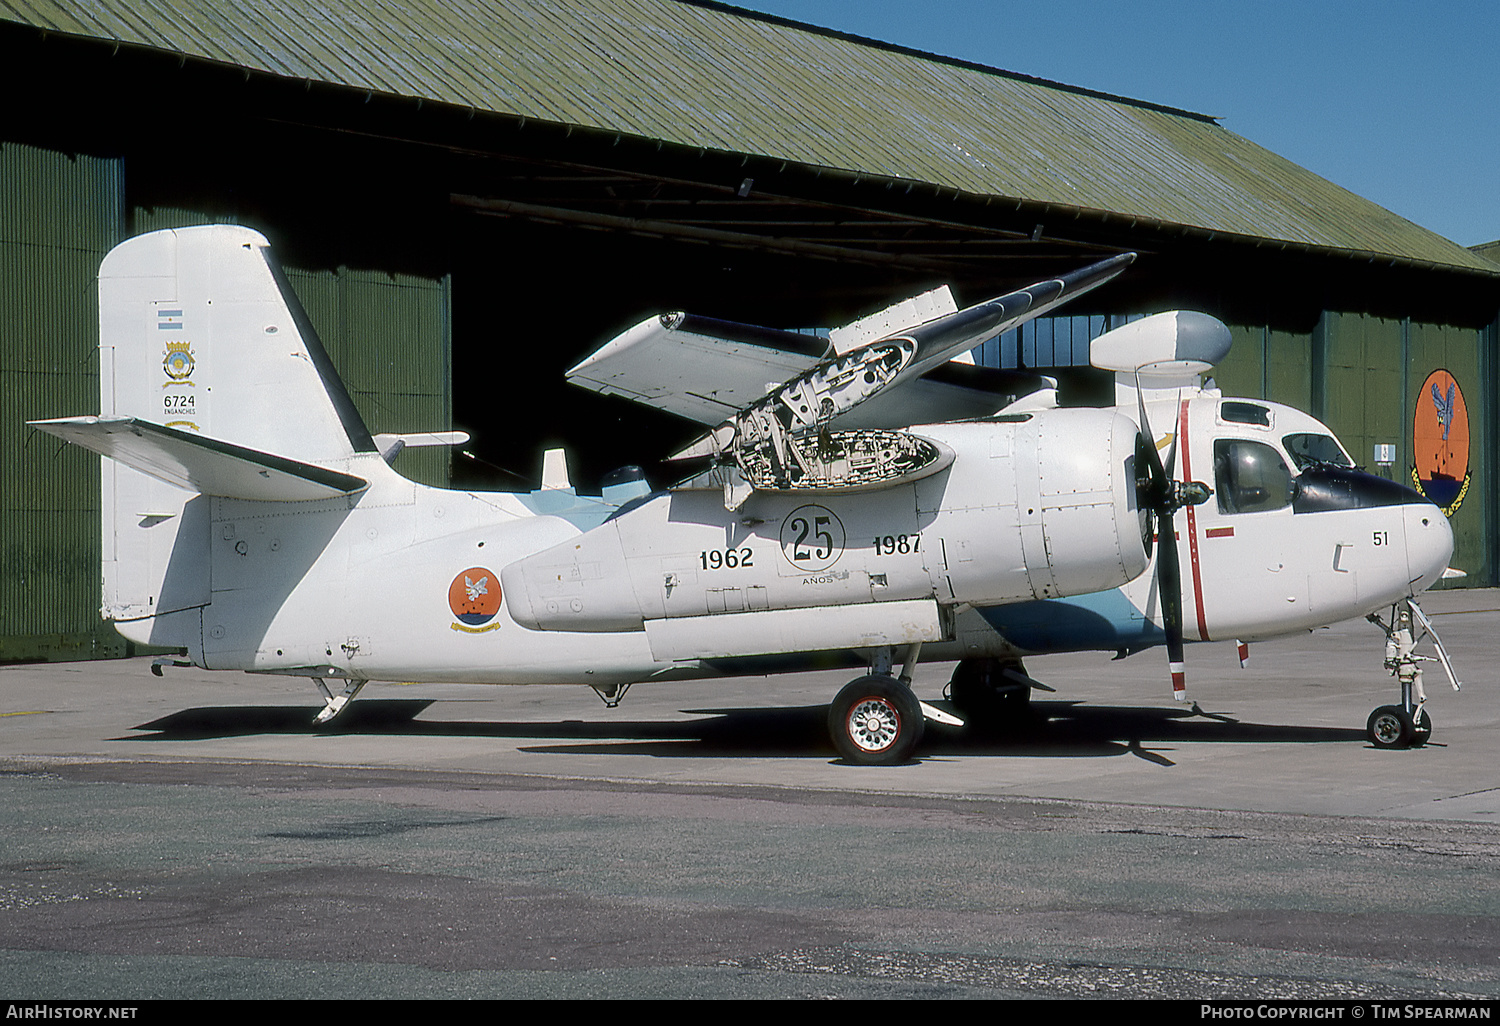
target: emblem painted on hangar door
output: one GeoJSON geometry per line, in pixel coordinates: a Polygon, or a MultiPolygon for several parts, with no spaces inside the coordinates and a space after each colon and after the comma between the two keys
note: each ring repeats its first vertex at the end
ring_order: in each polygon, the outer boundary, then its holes
{"type": "Polygon", "coordinates": [[[1442,509],[1445,516],[1451,517],[1459,508],[1467,492],[1471,480],[1469,425],[1464,397],[1453,375],[1446,370],[1440,369],[1431,373],[1423,383],[1416,396],[1413,426],[1413,484],[1419,492],[1442,509]]]}
{"type": "Polygon", "coordinates": [[[459,573],[453,580],[448,591],[450,610],[459,622],[451,625],[452,630],[470,633],[481,633],[499,628],[500,624],[491,622],[499,611],[501,604],[501,590],[497,575],[485,567],[472,567],[459,573]]]}

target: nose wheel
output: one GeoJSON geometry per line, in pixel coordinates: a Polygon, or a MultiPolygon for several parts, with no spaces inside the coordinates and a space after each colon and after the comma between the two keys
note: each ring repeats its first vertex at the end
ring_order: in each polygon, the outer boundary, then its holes
{"type": "Polygon", "coordinates": [[[1425,708],[1419,707],[1414,714],[1399,706],[1382,706],[1373,711],[1367,722],[1367,737],[1376,748],[1395,748],[1418,747],[1425,745],[1430,738],[1432,730],[1431,719],[1425,708]]]}

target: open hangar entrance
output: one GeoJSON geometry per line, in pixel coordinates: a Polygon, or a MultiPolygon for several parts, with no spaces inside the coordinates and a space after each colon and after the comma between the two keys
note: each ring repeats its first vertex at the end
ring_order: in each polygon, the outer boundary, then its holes
{"type": "MultiPolygon", "coordinates": [[[[522,156],[492,157],[450,202],[454,280],[454,418],[477,432],[478,453],[514,472],[534,475],[539,444],[566,444],[582,486],[619,464],[652,461],[696,433],[697,428],[619,400],[595,397],[563,384],[563,370],[620,331],[650,315],[675,309],[774,327],[828,327],[939,284],[949,283],[964,305],[1128,249],[1141,255],[1125,275],[1059,312],[1065,315],[1133,315],[1175,308],[1201,309],[1230,323],[1237,344],[1215,377],[1227,393],[1283,401],[1328,420],[1360,462],[1372,464],[1376,444],[1395,445],[1391,477],[1409,470],[1413,401],[1433,366],[1450,366],[1471,386],[1475,467],[1493,453],[1495,291],[1439,268],[1276,244],[1035,204],[958,195],[931,186],[788,167],[766,159],[727,154],[673,153],[543,126],[534,133],[555,138],[522,156]]],[[[1077,365],[1086,350],[1075,346],[1071,359],[1034,350],[1029,366],[1061,377],[1063,402],[1109,402],[1109,376],[1077,365]]],[[[1471,573],[1484,580],[1492,547],[1481,495],[1455,523],[1471,573]]],[[[996,345],[985,354],[1011,367],[1017,360],[996,345]]],[[[508,126],[518,137],[534,129],[508,126]]]]}
{"type": "MultiPolygon", "coordinates": [[[[945,282],[967,304],[1128,249],[1141,255],[1128,273],[1060,313],[1122,316],[1175,308],[1201,309],[1230,323],[1236,347],[1215,376],[1227,393],[1280,400],[1324,418],[1363,463],[1377,444],[1393,445],[1397,480],[1412,466],[1412,412],[1433,369],[1448,368],[1468,398],[1474,487],[1452,517],[1466,584],[1495,584],[1496,341],[1500,275],[1419,258],[1343,250],[1150,218],[673,142],[228,67],[168,52],[0,26],[5,82],[32,98],[0,132],[0,157],[15,188],[5,201],[6,315],[7,440],[6,567],[0,643],[16,637],[97,638],[97,464],[79,454],[56,454],[22,438],[22,421],[95,409],[97,312],[91,305],[92,274],[107,249],[131,233],[228,219],[268,234],[373,430],[470,429],[476,461],[431,450],[403,453],[397,468],[424,482],[507,488],[535,486],[543,446],[566,446],[582,490],[619,465],[641,463],[659,486],[671,479],[650,464],[697,430],[663,414],[565,385],[563,371],[619,331],[652,314],[676,309],[774,327],[827,327],[945,282]]],[[[1062,377],[1064,401],[1085,402],[1109,394],[1101,376],[1075,363],[1062,366],[1033,356],[1030,366],[1062,377]]]]}

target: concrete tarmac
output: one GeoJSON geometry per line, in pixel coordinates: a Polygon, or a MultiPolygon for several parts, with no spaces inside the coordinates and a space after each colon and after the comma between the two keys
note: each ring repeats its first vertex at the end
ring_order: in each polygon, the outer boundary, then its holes
{"type": "MultiPolygon", "coordinates": [[[[1363,735],[1368,712],[1398,696],[1381,663],[1383,635],[1362,621],[1254,647],[1243,671],[1230,644],[1189,646],[1189,704],[1173,703],[1160,651],[1116,661],[1095,653],[1028,660],[1030,674],[1051,685],[1026,728],[986,735],[933,727],[912,763],[884,769],[843,765],[825,736],[824,708],[850,671],[637,687],[612,711],[587,688],[369,685],[332,730],[310,726],[319,702],[308,680],[169,668],[157,679],[146,660],[0,667],[0,993],[8,998],[293,997],[1032,997],[1321,998],[1500,997],[1500,717],[1494,669],[1500,662],[1500,594],[1450,590],[1425,601],[1466,685],[1455,694],[1434,662],[1426,675],[1433,740],[1423,749],[1377,751],[1363,735]]],[[[949,667],[931,664],[918,673],[918,695],[938,699],[949,667]]]]}

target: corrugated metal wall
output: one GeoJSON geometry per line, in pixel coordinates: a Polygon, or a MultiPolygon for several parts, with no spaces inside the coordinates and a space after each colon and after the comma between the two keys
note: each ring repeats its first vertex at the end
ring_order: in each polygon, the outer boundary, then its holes
{"type": "MultiPolygon", "coordinates": [[[[26,421],[98,412],[98,321],[96,273],[104,254],[130,233],[207,222],[205,215],[181,208],[134,209],[127,225],[123,161],[67,154],[7,142],[0,144],[0,468],[0,661],[124,656],[127,643],[99,619],[99,458],[27,428],[26,421]]],[[[288,268],[288,274],[372,432],[448,430],[452,424],[449,282],[362,269],[312,270],[288,268]]],[[[424,484],[447,485],[449,450],[428,448],[403,452],[395,469],[424,484]]]]}
{"type": "MultiPolygon", "coordinates": [[[[1325,318],[1327,381],[1324,399],[1324,420],[1332,425],[1356,461],[1400,481],[1398,468],[1409,465],[1411,440],[1406,395],[1408,373],[1404,366],[1402,337],[1404,329],[1400,320],[1355,314],[1341,314],[1325,318]],[[1397,461],[1388,471],[1376,467],[1374,446],[1378,444],[1395,444],[1397,461]]],[[[1425,374],[1417,375],[1418,384],[1425,374]]]]}
{"type": "MultiPolygon", "coordinates": [[[[436,280],[364,270],[308,271],[288,267],[289,277],[354,401],[373,434],[450,430],[452,426],[451,351],[448,313],[450,300],[449,278],[436,280]]],[[[406,477],[435,487],[448,485],[450,450],[442,446],[403,450],[392,465],[406,477]]]]}
{"type": "Polygon", "coordinates": [[[124,654],[125,642],[99,619],[99,478],[97,457],[27,428],[25,421],[98,412],[98,320],[95,278],[100,259],[121,238],[123,219],[120,161],[59,153],[6,142],[0,144],[0,375],[5,380],[0,392],[0,661],[34,658],[72,658],[124,654]]]}

